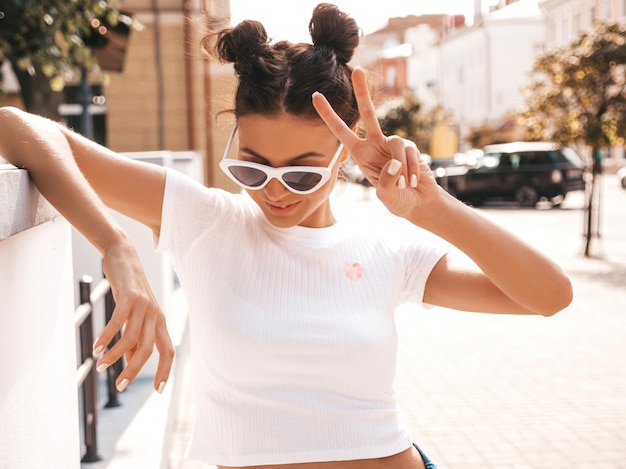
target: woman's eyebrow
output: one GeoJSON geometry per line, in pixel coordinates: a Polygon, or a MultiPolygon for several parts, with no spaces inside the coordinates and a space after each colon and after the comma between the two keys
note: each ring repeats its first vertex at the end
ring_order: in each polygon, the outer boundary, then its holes
{"type": "MultiPolygon", "coordinates": [[[[241,147],[240,150],[243,153],[245,153],[259,160],[264,164],[269,164],[270,162],[267,158],[251,149],[247,147],[241,147]]],[[[312,157],[321,157],[326,156],[320,153],[311,151],[312,152],[307,152],[297,156],[289,160],[288,159],[288,163],[296,163],[300,160],[312,157]]]]}

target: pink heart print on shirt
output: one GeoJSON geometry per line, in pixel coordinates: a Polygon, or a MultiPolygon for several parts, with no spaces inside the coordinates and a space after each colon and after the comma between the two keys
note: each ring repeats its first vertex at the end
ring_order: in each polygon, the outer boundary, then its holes
{"type": "Polygon", "coordinates": [[[358,282],[360,279],[364,271],[364,267],[360,263],[356,262],[351,264],[347,262],[343,264],[343,270],[347,278],[354,282],[358,282]]]}

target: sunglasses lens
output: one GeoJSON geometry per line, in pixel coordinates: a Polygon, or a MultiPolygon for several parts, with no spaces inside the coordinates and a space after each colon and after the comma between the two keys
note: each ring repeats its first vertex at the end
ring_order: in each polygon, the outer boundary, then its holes
{"type": "Polygon", "coordinates": [[[263,171],[253,168],[242,166],[230,166],[228,169],[233,176],[242,184],[249,187],[257,187],[263,184],[267,178],[267,176],[263,171]]]}
{"type": "Polygon", "coordinates": [[[308,191],[315,187],[322,179],[322,175],[317,173],[312,172],[296,171],[291,171],[293,172],[288,172],[282,175],[282,178],[285,183],[293,189],[299,191],[308,191]]]}

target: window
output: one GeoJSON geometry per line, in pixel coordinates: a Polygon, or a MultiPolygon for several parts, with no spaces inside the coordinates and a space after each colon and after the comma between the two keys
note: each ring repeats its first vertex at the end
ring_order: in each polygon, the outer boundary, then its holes
{"type": "Polygon", "coordinates": [[[538,151],[534,152],[526,152],[521,155],[526,158],[526,163],[530,166],[547,165],[551,165],[551,159],[548,152],[544,151],[538,151]]]}
{"type": "Polygon", "coordinates": [[[570,39],[569,30],[569,25],[568,18],[567,16],[563,16],[561,20],[561,43],[564,44],[568,43],[570,39]]]}
{"type": "Polygon", "coordinates": [[[572,27],[572,32],[574,37],[578,36],[579,35],[582,28],[581,17],[580,13],[575,13],[574,15],[572,27]]]}

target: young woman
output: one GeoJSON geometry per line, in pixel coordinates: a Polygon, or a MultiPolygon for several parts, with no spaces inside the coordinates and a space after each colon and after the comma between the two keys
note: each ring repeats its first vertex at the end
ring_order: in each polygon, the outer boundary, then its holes
{"type": "Polygon", "coordinates": [[[116,332],[125,326],[123,338],[97,361],[100,371],[126,353],[128,364],[116,383],[121,390],[132,381],[156,345],[160,356],[154,386],[162,392],[174,357],[163,315],[155,302],[131,242],[106,212],[106,205],[143,223],[158,236],[157,250],[171,255],[189,304],[197,422],[188,458],[220,467],[262,467],[304,469],[412,469],[436,467],[417,447],[398,419],[393,392],[396,346],[393,310],[398,304],[409,301],[468,311],[551,316],[568,305],[572,298],[571,284],[560,268],[538,251],[447,194],[438,185],[412,142],[383,134],[377,122],[364,71],[348,66],[360,36],[355,21],[330,4],[319,4],[309,25],[313,44],[270,43],[262,25],[251,20],[220,32],[206,42],[222,61],[233,62],[239,82],[234,110],[239,147],[231,159],[228,147],[219,166],[246,191],[241,195],[203,186],[174,171],[125,159],[53,122],[9,108],[0,109],[0,153],[12,163],[27,169],[43,194],[101,251],[117,304],[113,319],[94,344],[94,354],[100,355],[116,332]],[[391,213],[416,225],[401,233],[349,225],[334,219],[330,198],[340,165],[351,154],[391,213]],[[417,227],[430,231],[445,243],[424,238],[417,227]],[[366,137],[355,134],[360,119],[366,137]]]}

